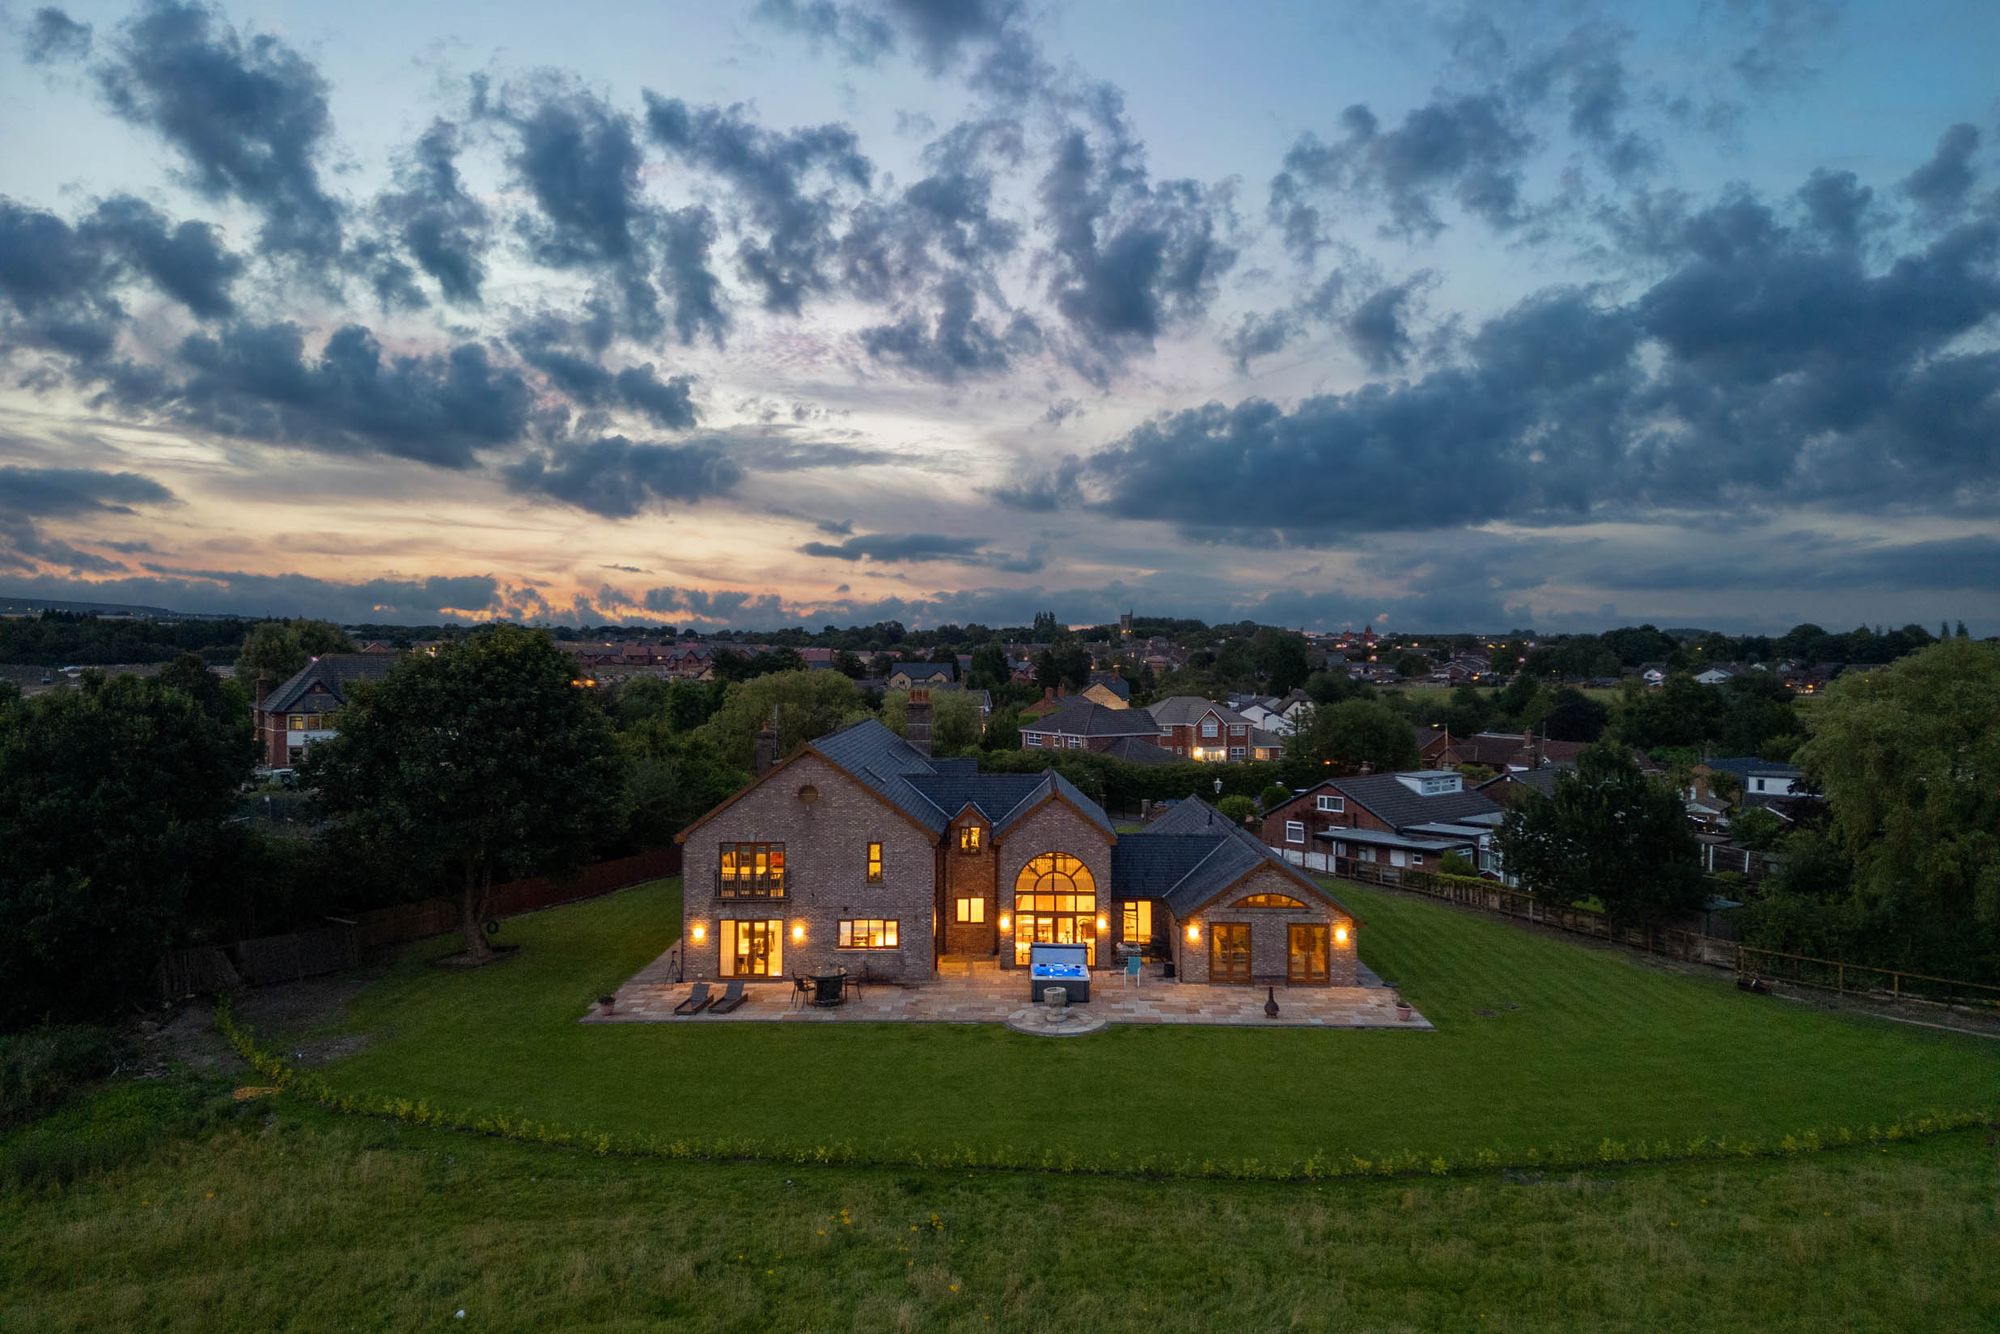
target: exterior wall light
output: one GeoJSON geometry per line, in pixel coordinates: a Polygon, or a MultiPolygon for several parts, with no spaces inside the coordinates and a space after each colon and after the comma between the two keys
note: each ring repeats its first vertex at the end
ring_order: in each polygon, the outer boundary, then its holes
{"type": "Polygon", "coordinates": [[[1011,931],[1011,915],[1004,913],[999,916],[998,922],[999,930],[1003,932],[1011,931]]]}
{"type": "Polygon", "coordinates": [[[792,929],[792,938],[795,943],[800,943],[804,941],[806,937],[806,927],[804,923],[796,923],[792,929]]]}
{"type": "Polygon", "coordinates": [[[1191,943],[1197,943],[1200,938],[1200,928],[1198,924],[1194,923],[1189,923],[1186,928],[1186,939],[1191,943]]]}
{"type": "Polygon", "coordinates": [[[1334,938],[1337,944],[1344,946],[1349,942],[1350,932],[1347,924],[1336,925],[1334,932],[1334,938]]]}
{"type": "Polygon", "coordinates": [[[699,943],[705,939],[706,933],[706,929],[704,925],[697,924],[692,927],[690,933],[691,937],[694,942],[699,943]]]}
{"type": "Polygon", "coordinates": [[[1104,914],[1099,914],[1096,923],[1098,932],[1104,932],[1108,931],[1108,916],[1104,914]]]}

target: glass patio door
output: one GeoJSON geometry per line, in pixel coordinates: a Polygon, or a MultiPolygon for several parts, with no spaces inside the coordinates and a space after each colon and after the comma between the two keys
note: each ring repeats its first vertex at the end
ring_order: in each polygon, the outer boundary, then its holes
{"type": "Polygon", "coordinates": [[[1291,924],[1288,929],[1288,958],[1287,981],[1293,984],[1324,984],[1329,980],[1328,927],[1323,924],[1291,924]]]}
{"type": "Polygon", "coordinates": [[[783,920],[725,920],[721,922],[721,974],[725,977],[775,977],[783,975],[782,946],[783,920]]]}
{"type": "Polygon", "coordinates": [[[1247,923],[1215,923],[1210,929],[1210,981],[1217,983],[1246,983],[1252,981],[1251,948],[1251,926],[1247,923]]]}

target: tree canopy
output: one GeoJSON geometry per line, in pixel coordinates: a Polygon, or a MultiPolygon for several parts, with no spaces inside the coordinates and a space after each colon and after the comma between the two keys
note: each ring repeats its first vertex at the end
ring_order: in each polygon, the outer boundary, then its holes
{"type": "Polygon", "coordinates": [[[1303,724],[1286,742],[1287,759],[1309,765],[1352,772],[1366,762],[1378,771],[1415,768],[1417,755],[1413,731],[1408,719],[1390,705],[1371,699],[1349,699],[1333,704],[1320,704],[1310,711],[1303,724]]]}
{"type": "Polygon", "coordinates": [[[728,686],[720,708],[701,729],[728,763],[745,771],[754,768],[756,735],[766,723],[776,719],[777,757],[782,758],[811,740],[866,715],[860,693],[852,679],[833,671],[786,671],[734,682],[728,686]]]}
{"type": "Polygon", "coordinates": [[[261,677],[275,684],[284,681],[302,669],[310,659],[325,653],[354,651],[355,645],[339,627],[324,621],[311,620],[263,621],[252,627],[245,637],[236,661],[235,677],[250,687],[261,677]]]}

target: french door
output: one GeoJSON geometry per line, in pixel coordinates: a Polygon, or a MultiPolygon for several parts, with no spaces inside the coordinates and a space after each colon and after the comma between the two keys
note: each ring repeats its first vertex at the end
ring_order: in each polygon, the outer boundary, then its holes
{"type": "Polygon", "coordinates": [[[721,923],[721,950],[720,969],[722,977],[774,977],[783,975],[782,945],[784,924],[781,919],[758,920],[740,920],[724,919],[721,923]]]}
{"type": "Polygon", "coordinates": [[[1295,985],[1325,984],[1329,981],[1328,926],[1324,924],[1291,924],[1288,929],[1288,956],[1287,981],[1295,985]]]}
{"type": "Polygon", "coordinates": [[[1210,981],[1216,983],[1247,983],[1252,980],[1251,947],[1251,928],[1249,923],[1214,923],[1210,932],[1210,981]]]}

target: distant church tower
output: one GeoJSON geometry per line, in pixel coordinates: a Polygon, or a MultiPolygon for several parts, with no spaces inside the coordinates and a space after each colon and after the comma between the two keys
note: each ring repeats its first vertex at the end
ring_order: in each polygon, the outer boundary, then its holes
{"type": "Polygon", "coordinates": [[[1121,636],[1129,637],[1132,633],[1133,611],[1129,609],[1120,615],[1119,622],[1121,636]]]}

